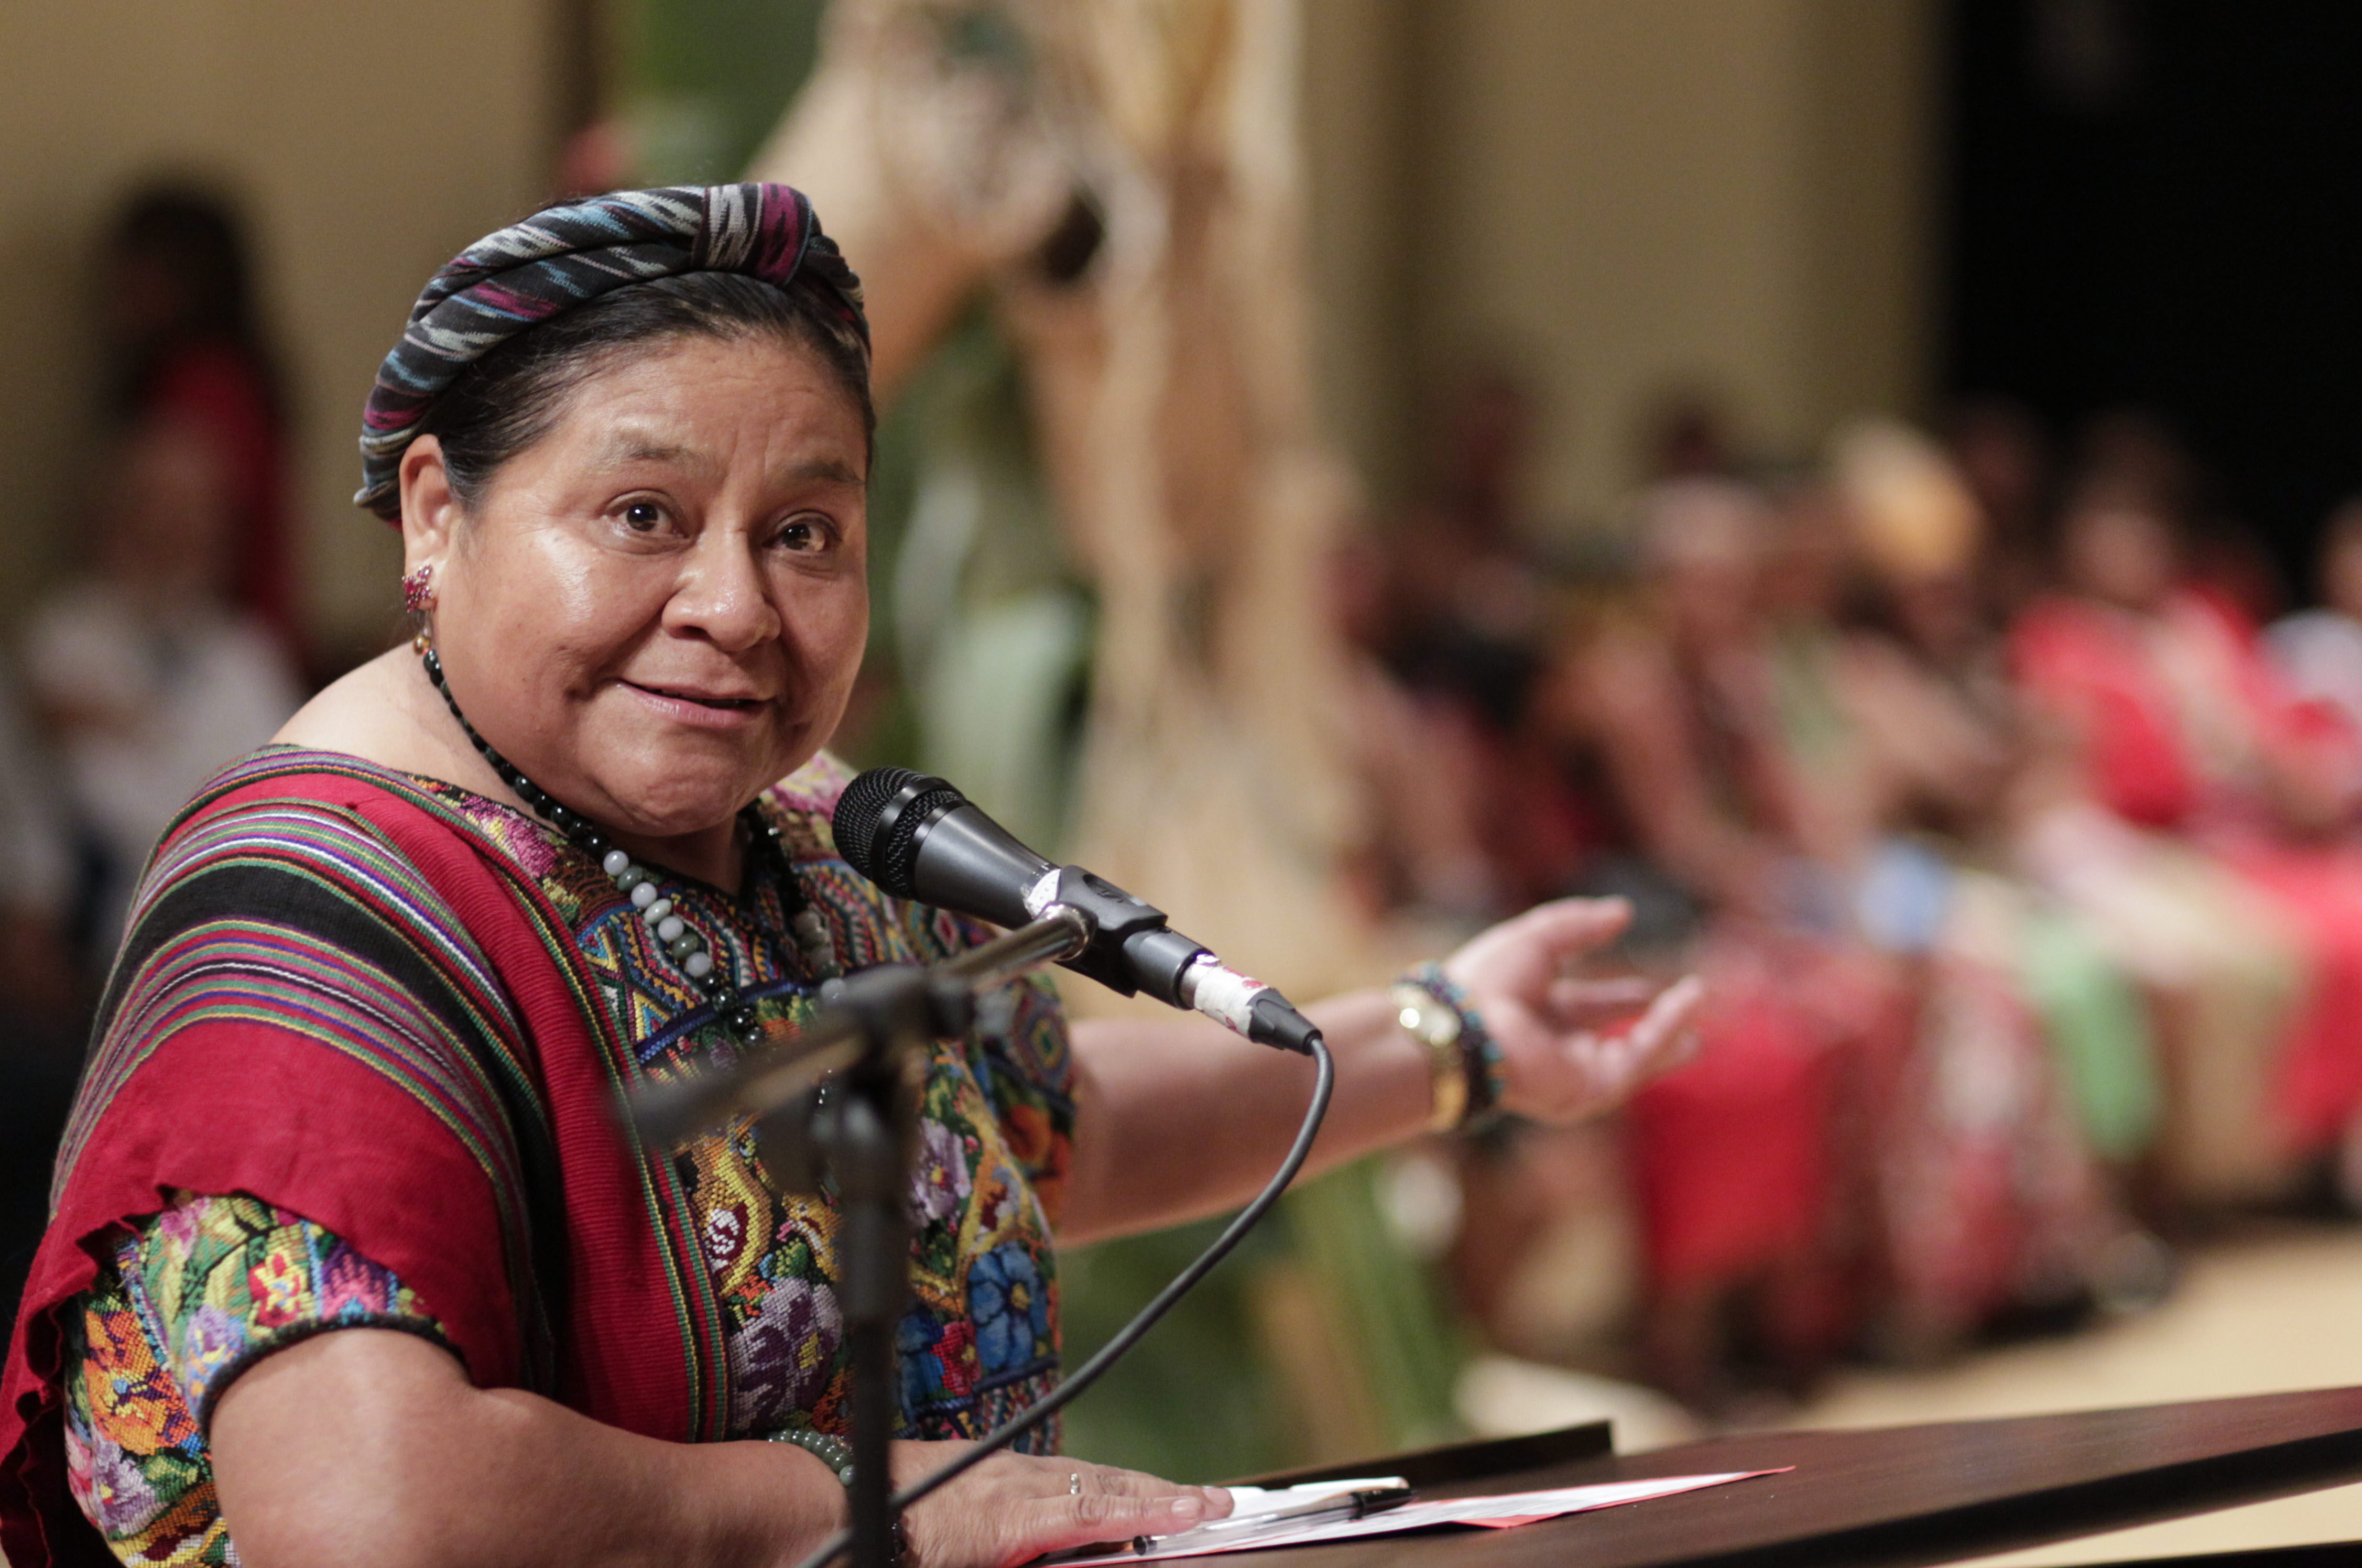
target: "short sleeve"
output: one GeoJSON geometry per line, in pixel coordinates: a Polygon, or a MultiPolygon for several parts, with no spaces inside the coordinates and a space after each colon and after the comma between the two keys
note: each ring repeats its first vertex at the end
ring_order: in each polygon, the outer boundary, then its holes
{"type": "Polygon", "coordinates": [[[265,1356],[326,1329],[393,1327],[447,1344],[441,1327],[410,1288],[325,1228],[243,1195],[182,1195],[126,1239],[70,1312],[64,1405],[67,1488],[116,1557],[126,1562],[234,1562],[221,1522],[204,1428],[215,1405],[234,1378],[265,1356]]]}
{"type": "Polygon", "coordinates": [[[414,1332],[448,1346],[444,1331],[410,1286],[327,1229],[244,1194],[220,1196],[187,1195],[148,1224],[123,1259],[125,1282],[158,1352],[160,1371],[202,1430],[223,1392],[238,1375],[267,1354],[325,1330],[355,1327],[388,1328],[414,1332]]]}

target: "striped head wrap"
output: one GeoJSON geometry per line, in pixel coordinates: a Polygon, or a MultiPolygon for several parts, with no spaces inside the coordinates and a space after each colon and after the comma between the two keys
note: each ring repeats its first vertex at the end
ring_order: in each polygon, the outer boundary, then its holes
{"type": "Polygon", "coordinates": [[[679,186],[616,193],[549,207],[475,242],[435,275],[413,308],[404,335],[381,365],[365,408],[362,436],[363,482],[355,502],[391,521],[399,519],[397,465],[437,399],[466,368],[505,341],[559,314],[625,285],[701,271],[736,272],[783,287],[800,273],[822,283],[866,344],[867,334],[858,279],[821,229],[806,197],[785,184],[752,182],[704,187],[679,186]]]}

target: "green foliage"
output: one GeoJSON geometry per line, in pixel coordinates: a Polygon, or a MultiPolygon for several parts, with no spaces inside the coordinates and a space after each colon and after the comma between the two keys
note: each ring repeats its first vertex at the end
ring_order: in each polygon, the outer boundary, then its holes
{"type": "MultiPolygon", "coordinates": [[[[1371,1435],[1372,1454],[1464,1437],[1451,1408],[1452,1386],[1469,1349],[1427,1265],[1407,1253],[1385,1221],[1377,1197],[1378,1161],[1365,1160],[1291,1190],[1274,1215],[1067,1413],[1066,1446],[1079,1457],[1200,1484],[1297,1466],[1319,1458],[1308,1450],[1253,1309],[1257,1274],[1272,1267],[1301,1270],[1310,1280],[1382,1430],[1371,1435]]],[[[1208,1222],[1060,1253],[1065,1364],[1076,1368],[1212,1240],[1221,1221],[1208,1222]]]]}
{"type": "MultiPolygon", "coordinates": [[[[1256,1270],[1286,1253],[1283,1228],[1267,1222],[1066,1413],[1065,1447],[1078,1457],[1201,1484],[1288,1466],[1299,1452],[1279,1388],[1263,1371],[1249,1286],[1256,1270]]],[[[1213,1239],[1224,1221],[1209,1220],[1167,1231],[1060,1253],[1065,1365],[1077,1368],[1213,1239]]]]}
{"type": "Polygon", "coordinates": [[[653,182],[713,183],[736,179],[814,67],[823,0],[614,0],[624,112],[635,130],[639,177],[653,182]]]}

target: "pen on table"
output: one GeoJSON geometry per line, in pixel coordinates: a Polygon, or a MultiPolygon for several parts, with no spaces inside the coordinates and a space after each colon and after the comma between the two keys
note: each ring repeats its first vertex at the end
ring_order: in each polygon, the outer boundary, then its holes
{"type": "MultiPolygon", "coordinates": [[[[1242,1525],[1286,1522],[1297,1523],[1335,1518],[1355,1519],[1406,1504],[1417,1495],[1408,1485],[1356,1490],[1339,1497],[1325,1498],[1260,1515],[1250,1515],[1236,1521],[1242,1525]]],[[[1218,1527],[1231,1521],[1219,1520],[1211,1522],[1218,1527]]]]}
{"type": "Polygon", "coordinates": [[[1131,1544],[1135,1553],[1145,1555],[1185,1537],[1222,1535],[1234,1530],[1243,1534],[1259,1534],[1278,1526],[1294,1528],[1330,1521],[1362,1518],[1406,1504],[1417,1495],[1409,1486],[1363,1489],[1274,1511],[1209,1521],[1173,1538],[1135,1537],[1131,1544]]]}

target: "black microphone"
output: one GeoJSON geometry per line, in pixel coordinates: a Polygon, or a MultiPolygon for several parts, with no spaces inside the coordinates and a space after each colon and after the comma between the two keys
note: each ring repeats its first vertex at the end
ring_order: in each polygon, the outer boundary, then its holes
{"type": "Polygon", "coordinates": [[[833,815],[837,849],[852,867],[890,894],[1015,929],[1062,905],[1081,913],[1092,933],[1085,950],[1063,965],[1127,996],[1142,991],[1173,1006],[1199,1011],[1251,1040],[1307,1055],[1319,1030],[1275,989],[1224,966],[1203,945],[1168,927],[1164,912],[1076,866],[1058,867],[1020,842],[946,781],[911,769],[869,769],[848,783],[833,815]]]}

